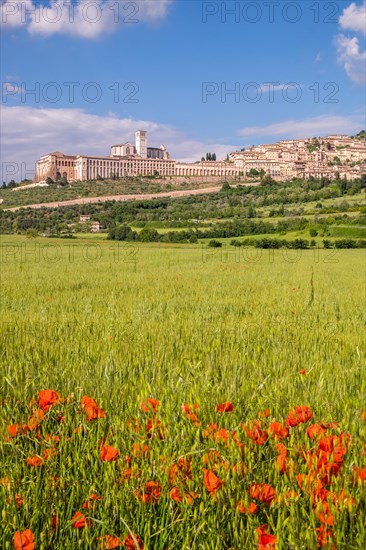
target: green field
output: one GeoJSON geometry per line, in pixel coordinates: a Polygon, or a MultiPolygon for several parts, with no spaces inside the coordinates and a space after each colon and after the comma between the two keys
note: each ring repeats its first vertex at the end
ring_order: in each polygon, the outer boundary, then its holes
{"type": "Polygon", "coordinates": [[[365,250],[302,250],[210,249],[203,245],[138,244],[110,242],[98,237],[70,240],[1,236],[1,329],[0,444],[0,506],[2,513],[0,548],[13,548],[14,532],[32,529],[38,550],[66,550],[107,548],[105,535],[133,540],[129,548],[143,548],[130,534],[137,534],[146,549],[166,550],[251,550],[259,547],[258,528],[267,523],[269,533],[276,537],[276,550],[330,548],[353,550],[366,548],[366,486],[364,476],[366,463],[365,290],[365,250]],[[313,417],[291,429],[281,441],[273,436],[270,423],[284,423],[295,406],[309,406],[313,417]],[[52,389],[61,396],[37,421],[29,422],[39,415],[38,391],[52,389]],[[80,401],[84,395],[94,398],[107,416],[89,422],[80,401]],[[253,493],[256,484],[269,484],[276,494],[266,501],[253,493]],[[119,457],[110,463],[100,457],[103,445],[118,449],[119,457]],[[204,482],[204,468],[224,483],[209,490],[204,482]],[[140,405],[150,397],[160,401],[157,411],[144,412],[140,405]],[[77,511],[85,514],[87,525],[77,530],[72,519],[77,511]],[[189,418],[181,408],[198,404],[197,419],[189,418]],[[233,412],[217,412],[217,404],[232,402],[233,412]],[[316,424],[320,433],[311,440],[306,428],[316,424]],[[191,495],[176,503],[172,489],[191,495]],[[39,467],[33,467],[26,461],[31,457],[39,457],[39,467]],[[256,514],[243,511],[251,502],[257,505],[256,514]],[[285,466],[280,468],[281,444],[285,447],[285,466]],[[146,483],[153,481],[157,484],[151,497],[146,483]],[[104,499],[90,502],[83,507],[93,493],[104,499]],[[299,474],[308,476],[300,487],[299,474]],[[46,459],[45,449],[54,449],[46,459]]]}

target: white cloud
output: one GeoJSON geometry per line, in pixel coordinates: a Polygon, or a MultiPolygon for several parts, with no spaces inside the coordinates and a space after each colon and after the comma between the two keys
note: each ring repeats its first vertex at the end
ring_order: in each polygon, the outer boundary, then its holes
{"type": "Polygon", "coordinates": [[[321,60],[321,54],[322,53],[318,52],[314,60],[314,63],[319,63],[321,60]]]}
{"type": "Polygon", "coordinates": [[[363,85],[362,84],[366,83],[366,51],[361,52],[358,37],[349,38],[342,34],[341,34],[336,37],[336,42],[338,57],[338,62],[342,64],[348,76],[357,84],[363,85]]]}
{"type": "MultiPolygon", "coordinates": [[[[343,34],[338,34],[335,38],[335,44],[337,48],[337,61],[342,64],[347,74],[354,83],[362,85],[366,83],[366,51],[361,51],[360,43],[357,36],[348,37],[343,34]]],[[[362,4],[358,5],[353,3],[343,10],[343,12],[339,19],[340,28],[347,30],[366,35],[366,0],[362,4]]]]}
{"type": "Polygon", "coordinates": [[[3,134],[2,147],[2,164],[3,180],[28,178],[32,178],[34,174],[35,163],[40,156],[55,151],[59,151],[69,154],[109,155],[111,145],[123,142],[134,141],[134,132],[140,129],[144,129],[148,131],[150,146],[159,146],[163,142],[173,158],[186,162],[191,162],[199,160],[209,151],[215,152],[218,159],[226,157],[226,154],[238,148],[238,144],[211,143],[187,138],[182,132],[172,126],[146,120],[136,120],[129,118],[122,119],[112,113],[102,116],[90,114],[81,109],[40,109],[24,106],[10,107],[2,105],[2,130],[3,134]],[[12,175],[8,173],[12,168],[10,163],[18,163],[18,172],[12,175]]]}
{"type": "Polygon", "coordinates": [[[366,0],[362,4],[358,5],[355,3],[350,4],[347,8],[344,9],[342,14],[339,19],[339,23],[341,28],[352,31],[361,33],[366,35],[366,0]]]}
{"type": "Polygon", "coordinates": [[[63,0],[49,0],[36,4],[31,0],[3,0],[0,7],[1,13],[1,24],[5,27],[17,27],[22,26],[26,27],[29,33],[33,35],[49,36],[55,34],[78,36],[84,38],[95,38],[103,34],[115,32],[122,27],[126,27],[143,22],[158,22],[164,19],[173,0],[137,0],[122,2],[117,2],[113,0],[79,0],[75,2],[63,0]]]}
{"type": "Polygon", "coordinates": [[[256,137],[265,138],[269,137],[285,139],[286,138],[302,138],[326,135],[330,133],[344,133],[349,134],[363,127],[364,114],[360,114],[356,116],[326,115],[300,120],[291,119],[265,126],[247,127],[239,129],[237,135],[245,137],[256,137]]]}

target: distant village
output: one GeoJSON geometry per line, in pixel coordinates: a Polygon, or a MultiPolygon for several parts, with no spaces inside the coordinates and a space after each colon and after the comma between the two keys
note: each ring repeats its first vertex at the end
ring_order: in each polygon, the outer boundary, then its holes
{"type": "Polygon", "coordinates": [[[102,179],[120,178],[130,176],[159,176],[165,178],[187,177],[228,178],[249,177],[259,175],[265,175],[278,180],[289,180],[295,178],[346,178],[350,180],[358,178],[366,171],[366,141],[364,132],[352,137],[342,134],[334,134],[317,138],[282,140],[272,144],[253,146],[229,154],[226,159],[218,160],[203,160],[192,163],[182,163],[172,159],[164,145],[157,147],[148,147],[147,131],[139,130],[135,136],[135,144],[129,143],[113,145],[109,156],[66,155],[60,152],[54,152],[41,157],[37,162],[34,183],[43,185],[64,178],[69,182],[102,179]]]}

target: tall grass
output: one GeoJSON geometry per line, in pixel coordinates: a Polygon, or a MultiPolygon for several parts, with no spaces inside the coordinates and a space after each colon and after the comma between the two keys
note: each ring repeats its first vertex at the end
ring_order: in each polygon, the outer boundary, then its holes
{"type": "Polygon", "coordinates": [[[99,548],[98,537],[107,534],[124,537],[131,531],[138,535],[148,549],[250,549],[258,546],[256,528],[265,523],[277,538],[277,549],[316,548],[319,523],[308,494],[300,489],[295,474],[307,472],[301,451],[314,449],[315,443],[306,436],[308,424],[338,422],[332,433],[348,433],[352,437],[340,474],[332,479],[331,493],[345,489],[357,504],[334,512],[337,521],[332,529],[332,544],[339,549],[360,549],[366,546],[366,485],[353,480],[352,468],[365,466],[366,421],[361,417],[365,407],[365,256],[363,250],[269,251],[214,251],[198,246],[126,245],[97,241],[72,243],[7,237],[2,239],[1,424],[0,453],[2,482],[0,489],[2,516],[0,548],[12,548],[14,531],[30,528],[35,533],[36,548],[53,549],[99,548]],[[269,416],[261,421],[265,428],[272,420],[283,422],[296,405],[308,405],[314,414],[310,422],[292,429],[285,445],[294,454],[297,470],[281,475],[276,465],[276,445],[270,438],[262,445],[251,444],[242,426],[259,418],[259,413],[269,408],[269,416]],[[251,483],[269,483],[279,496],[291,489],[299,494],[293,503],[262,505],[256,515],[239,514],[236,503],[241,499],[249,502],[248,491],[251,483]],[[39,390],[54,389],[66,400],[49,409],[37,430],[10,438],[5,426],[28,422],[39,390]],[[193,504],[177,503],[170,498],[169,467],[182,456],[191,459],[192,477],[187,486],[198,495],[193,504]],[[203,485],[203,459],[210,449],[218,450],[222,458],[215,471],[224,484],[215,497],[203,485]],[[92,492],[104,497],[85,513],[93,523],[81,531],[73,527],[70,519],[92,492]],[[53,445],[45,439],[48,433],[60,436],[56,456],[37,468],[30,468],[25,459],[53,445]],[[107,416],[88,423],[80,404],[83,395],[94,398],[107,416]],[[156,505],[141,503],[137,495],[151,479],[163,487],[156,505]],[[210,422],[239,435],[244,451],[230,437],[227,442],[204,435],[210,422]],[[120,452],[117,462],[101,462],[100,449],[104,439],[120,452]],[[181,408],[186,403],[199,405],[199,427],[187,419],[181,408]],[[157,415],[141,411],[141,403],[152,396],[160,401],[157,415]],[[147,443],[151,453],[147,456],[135,457],[132,452],[134,443],[147,443]],[[216,405],[226,401],[234,403],[234,412],[218,414],[216,405]],[[125,480],[126,456],[132,457],[133,476],[125,480]],[[159,419],[162,425],[146,432],[147,418],[159,419]],[[143,426],[137,432],[130,426],[133,421],[143,426]],[[58,516],[57,530],[52,527],[52,516],[58,516]],[[15,495],[21,495],[25,502],[17,506],[15,495]],[[232,470],[237,463],[243,463],[243,471],[232,470]]]}

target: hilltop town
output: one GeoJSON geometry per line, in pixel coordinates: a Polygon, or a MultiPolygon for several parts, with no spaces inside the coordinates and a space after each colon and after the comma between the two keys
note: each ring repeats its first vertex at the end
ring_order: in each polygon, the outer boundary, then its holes
{"type": "Polygon", "coordinates": [[[316,138],[281,140],[275,143],[249,147],[232,153],[222,160],[203,160],[193,163],[182,163],[172,159],[163,144],[159,147],[148,147],[146,130],[137,131],[135,145],[128,143],[113,145],[109,156],[66,155],[59,152],[54,152],[40,158],[36,166],[35,183],[45,183],[51,180],[56,181],[61,178],[71,181],[84,181],[100,179],[155,175],[167,178],[182,177],[232,178],[265,175],[278,180],[289,180],[295,178],[307,179],[311,177],[332,179],[339,178],[356,179],[366,172],[366,148],[365,131],[352,137],[342,134],[337,134],[316,138]]]}
{"type": "Polygon", "coordinates": [[[229,157],[230,161],[234,163],[236,169],[244,175],[256,175],[262,171],[275,179],[288,180],[294,178],[308,179],[312,177],[333,179],[337,177],[351,179],[359,178],[361,174],[366,172],[366,147],[365,132],[361,132],[353,137],[342,134],[329,135],[325,137],[287,140],[281,140],[275,143],[250,147],[237,152],[233,152],[229,157]]]}

